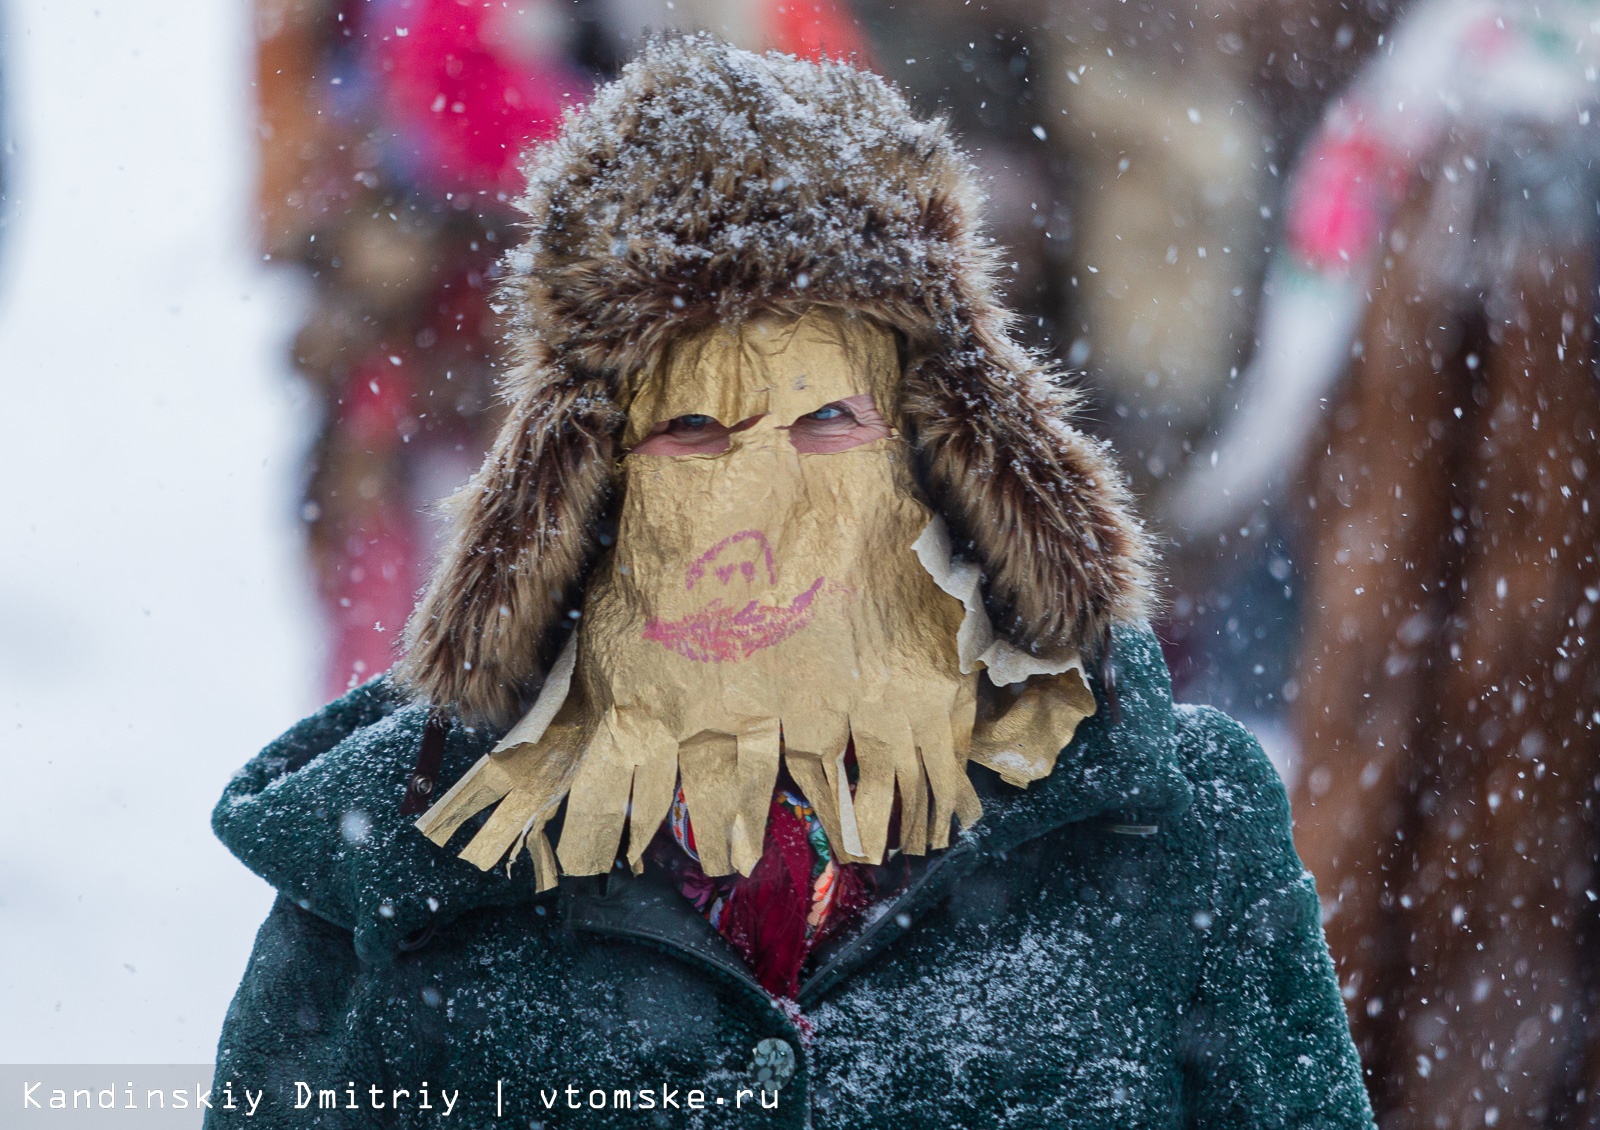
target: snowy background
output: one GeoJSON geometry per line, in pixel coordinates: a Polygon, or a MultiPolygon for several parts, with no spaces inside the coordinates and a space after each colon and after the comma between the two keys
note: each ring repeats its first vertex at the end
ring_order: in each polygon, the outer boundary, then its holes
{"type": "Polygon", "coordinates": [[[269,272],[251,247],[251,39],[246,5],[205,0],[9,0],[0,4],[10,184],[0,236],[0,739],[6,815],[0,833],[0,1062],[206,1062],[271,895],[210,836],[207,813],[234,768],[315,704],[318,660],[294,524],[300,438],[309,430],[281,361],[300,298],[289,280],[269,272]]]}

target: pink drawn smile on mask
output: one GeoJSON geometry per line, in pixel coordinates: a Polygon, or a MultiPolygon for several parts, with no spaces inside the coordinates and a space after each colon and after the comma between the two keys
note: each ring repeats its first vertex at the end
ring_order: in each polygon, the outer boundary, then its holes
{"type": "MultiPolygon", "coordinates": [[[[729,606],[716,596],[700,610],[670,622],[652,617],[641,634],[684,657],[701,662],[736,662],[778,643],[806,627],[815,612],[815,601],[827,580],[821,576],[786,605],[768,606],[752,600],[739,607],[729,606]]],[[[737,579],[753,583],[758,566],[764,567],[768,582],[776,584],[777,576],[772,550],[765,536],[757,530],[745,530],[725,538],[699,557],[686,570],[685,589],[690,591],[709,577],[726,587],[737,579]],[[754,559],[737,554],[722,555],[741,546],[745,554],[756,549],[754,559]]]]}

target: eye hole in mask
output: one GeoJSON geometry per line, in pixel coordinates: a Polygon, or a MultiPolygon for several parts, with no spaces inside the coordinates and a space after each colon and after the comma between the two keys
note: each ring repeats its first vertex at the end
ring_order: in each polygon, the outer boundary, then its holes
{"type": "Polygon", "coordinates": [[[656,423],[647,437],[633,448],[633,454],[665,456],[720,454],[729,450],[731,432],[749,427],[761,417],[753,417],[730,428],[708,414],[687,414],[656,423]]]}
{"type": "MultiPolygon", "coordinates": [[[[795,450],[807,454],[825,454],[841,452],[890,435],[890,427],[877,408],[870,393],[864,393],[832,402],[783,426],[795,450]]],[[[689,414],[657,422],[647,437],[632,449],[633,454],[668,456],[720,454],[729,450],[732,434],[749,428],[763,417],[751,417],[730,428],[711,416],[703,414],[689,414]]]]}

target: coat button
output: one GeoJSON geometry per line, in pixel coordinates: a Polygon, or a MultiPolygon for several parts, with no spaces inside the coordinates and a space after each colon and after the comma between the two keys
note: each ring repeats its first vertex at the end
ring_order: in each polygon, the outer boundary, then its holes
{"type": "Polygon", "coordinates": [[[782,1088],[794,1074],[796,1069],[796,1057],[790,1044],[781,1038],[767,1038],[760,1041],[753,1050],[748,1070],[751,1077],[762,1090],[776,1091],[782,1088]]]}

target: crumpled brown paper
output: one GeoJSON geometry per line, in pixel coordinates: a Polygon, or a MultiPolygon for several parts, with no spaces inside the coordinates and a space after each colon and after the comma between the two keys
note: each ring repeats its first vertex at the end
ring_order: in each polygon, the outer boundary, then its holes
{"type": "Polygon", "coordinates": [[[747,424],[719,455],[627,456],[616,546],[591,582],[579,627],[529,714],[418,822],[419,829],[442,846],[472,814],[499,805],[461,855],[485,870],[528,846],[542,890],[558,876],[609,871],[627,833],[627,858],[636,871],[681,779],[703,869],[710,875],[750,872],[759,857],[780,759],[816,810],[841,861],[881,862],[898,796],[901,849],[916,854],[948,846],[952,816],[968,827],[982,811],[965,769],[969,754],[1016,785],[1047,775],[1079,720],[1095,708],[1073,657],[1029,657],[996,639],[981,608],[975,568],[952,560],[947,535],[912,490],[908,447],[897,435],[831,454],[801,454],[787,441],[786,426],[826,404],[867,391],[889,409],[898,367],[892,334],[871,322],[819,310],[799,319],[714,329],[679,342],[631,403],[626,437],[637,443],[655,421],[695,413],[747,424]],[[980,669],[1023,689],[987,703],[976,734],[980,669]],[[565,801],[560,851],[552,851],[543,829],[565,801]],[[859,774],[852,785],[843,758],[853,737],[859,774]]]}
{"type": "Polygon", "coordinates": [[[943,591],[961,601],[966,612],[956,639],[962,672],[986,671],[988,685],[982,686],[970,751],[971,759],[996,771],[1006,782],[1021,787],[1048,776],[1079,721],[1095,713],[1096,703],[1084,680],[1081,659],[1076,653],[1032,654],[1024,652],[996,634],[983,606],[978,566],[954,557],[944,519],[934,516],[912,547],[923,566],[943,591]]]}

